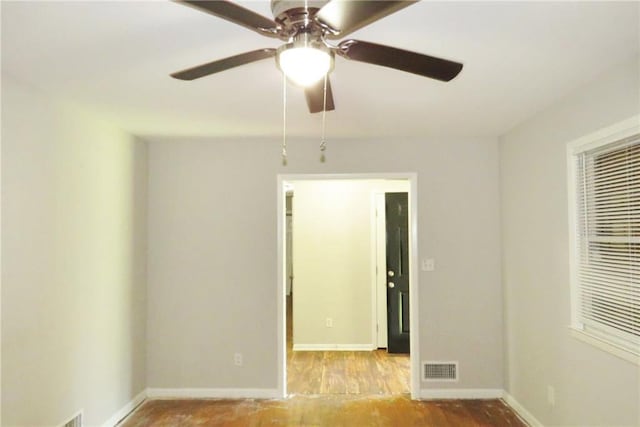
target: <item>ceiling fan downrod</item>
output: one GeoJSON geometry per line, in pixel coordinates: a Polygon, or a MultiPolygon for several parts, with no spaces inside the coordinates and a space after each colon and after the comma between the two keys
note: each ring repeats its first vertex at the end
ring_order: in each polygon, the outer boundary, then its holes
{"type": "Polygon", "coordinates": [[[320,151],[321,153],[320,160],[323,164],[326,160],[325,152],[326,150],[326,141],[325,137],[326,121],[326,110],[327,88],[327,76],[325,73],[324,80],[323,100],[322,121],[322,127],[321,136],[320,151]]]}

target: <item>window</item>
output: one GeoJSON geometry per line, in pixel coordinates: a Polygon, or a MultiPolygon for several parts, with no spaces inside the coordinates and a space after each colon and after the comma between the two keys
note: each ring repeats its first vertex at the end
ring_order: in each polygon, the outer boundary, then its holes
{"type": "Polygon", "coordinates": [[[568,152],[569,172],[571,241],[572,327],[608,344],[636,355],[640,354],[640,131],[637,118],[570,144],[568,152]]]}

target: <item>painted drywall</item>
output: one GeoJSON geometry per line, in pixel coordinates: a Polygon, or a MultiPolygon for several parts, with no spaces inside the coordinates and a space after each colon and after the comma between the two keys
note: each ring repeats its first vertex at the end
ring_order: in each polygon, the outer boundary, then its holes
{"type": "Polygon", "coordinates": [[[503,388],[502,295],[500,269],[498,146],[495,138],[446,138],[426,137],[421,139],[333,140],[329,137],[326,164],[319,161],[318,140],[289,139],[289,166],[281,166],[279,140],[257,139],[222,140],[181,138],[149,141],[149,234],[148,387],[156,388],[276,389],[277,385],[277,286],[277,182],[277,174],[417,172],[418,179],[418,256],[436,259],[436,271],[419,273],[420,360],[458,360],[460,364],[460,383],[423,383],[422,388],[503,388]],[[233,354],[243,353],[244,367],[234,366],[233,354]]]}
{"type": "Polygon", "coordinates": [[[504,136],[501,143],[501,173],[503,260],[505,303],[507,390],[526,408],[546,426],[596,426],[640,426],[640,394],[639,367],[570,336],[568,204],[567,196],[566,143],[640,112],[640,70],[637,58],[594,81],[516,128],[504,136]],[[547,403],[547,386],[555,387],[555,407],[547,403]]]}
{"type": "Polygon", "coordinates": [[[145,388],[146,254],[146,145],[75,107],[50,103],[46,97],[2,76],[2,333],[2,426],[44,426],[59,425],[77,412],[83,410],[85,425],[101,425],[145,388]]]}
{"type": "Polygon", "coordinates": [[[296,280],[293,310],[293,346],[325,345],[358,346],[372,345],[371,328],[371,225],[370,221],[371,199],[367,183],[355,181],[300,181],[295,183],[294,212],[294,273],[296,280]],[[334,327],[326,327],[326,318],[332,319],[334,327]]]}
{"type": "Polygon", "coordinates": [[[294,256],[295,296],[293,300],[293,347],[311,348],[321,346],[325,348],[375,348],[375,338],[372,334],[375,317],[375,295],[373,246],[375,242],[375,230],[373,226],[373,193],[402,187],[408,193],[408,180],[398,182],[378,180],[342,180],[314,181],[294,181],[295,193],[293,198],[294,256]],[[331,319],[333,325],[327,328],[326,319],[331,319]]]}

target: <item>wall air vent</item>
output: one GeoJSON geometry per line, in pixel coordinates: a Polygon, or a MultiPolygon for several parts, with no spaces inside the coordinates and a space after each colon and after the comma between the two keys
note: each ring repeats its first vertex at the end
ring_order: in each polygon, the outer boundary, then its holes
{"type": "Polygon", "coordinates": [[[70,419],[61,426],[62,427],[81,427],[83,426],[82,419],[82,411],[80,411],[70,419]]]}
{"type": "Polygon", "coordinates": [[[445,362],[439,361],[429,361],[423,362],[422,379],[424,381],[446,381],[450,382],[454,381],[458,381],[458,362],[453,362],[449,361],[445,362]]]}

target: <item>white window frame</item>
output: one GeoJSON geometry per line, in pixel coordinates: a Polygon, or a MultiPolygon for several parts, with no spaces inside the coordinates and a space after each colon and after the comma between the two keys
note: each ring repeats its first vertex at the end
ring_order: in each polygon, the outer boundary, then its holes
{"type": "Polygon", "coordinates": [[[585,152],[617,142],[634,135],[640,134],[640,115],[638,115],[578,139],[567,144],[568,199],[570,259],[571,311],[571,321],[570,330],[572,336],[633,363],[640,365],[640,346],[634,347],[620,341],[614,335],[610,335],[603,331],[597,331],[584,326],[579,317],[578,305],[580,300],[579,289],[579,257],[577,246],[579,236],[577,236],[578,211],[577,207],[579,190],[575,184],[578,172],[576,157],[585,152]]]}

